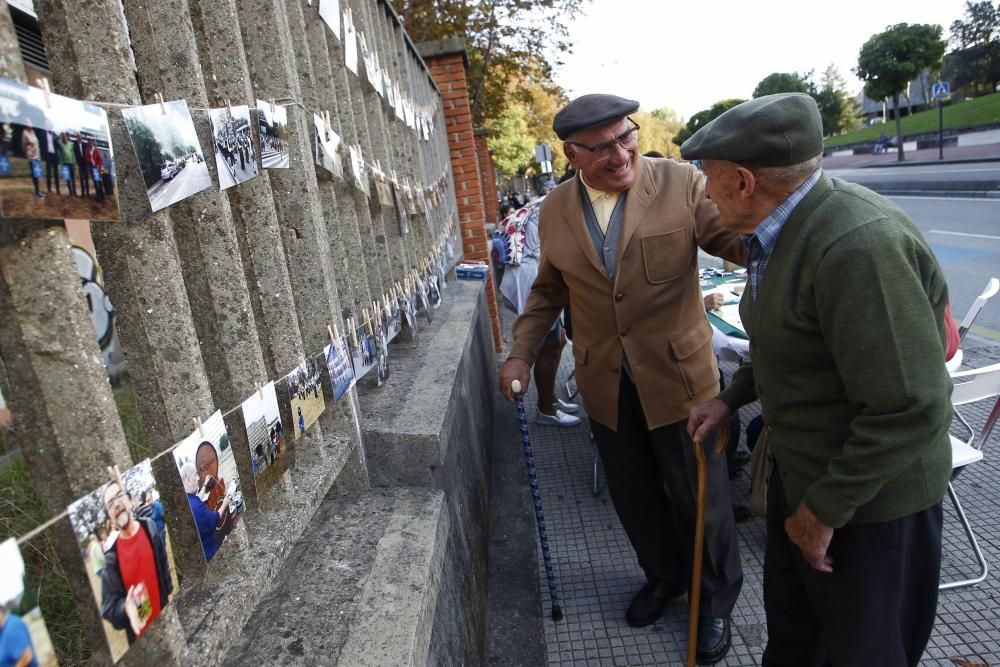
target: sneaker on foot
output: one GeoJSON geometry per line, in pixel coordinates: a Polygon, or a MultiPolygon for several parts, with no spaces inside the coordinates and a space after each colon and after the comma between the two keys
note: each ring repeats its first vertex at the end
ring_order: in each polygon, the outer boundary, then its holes
{"type": "Polygon", "coordinates": [[[565,413],[557,409],[553,415],[547,415],[538,411],[536,423],[567,427],[574,426],[580,424],[580,418],[565,413]]]}
{"type": "Polygon", "coordinates": [[[558,398],[553,405],[553,407],[567,414],[576,414],[579,410],[579,405],[574,403],[570,403],[558,398]]]}

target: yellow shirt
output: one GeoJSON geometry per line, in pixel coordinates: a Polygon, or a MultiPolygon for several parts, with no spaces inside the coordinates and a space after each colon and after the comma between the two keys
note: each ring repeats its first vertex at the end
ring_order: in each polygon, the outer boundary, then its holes
{"type": "Polygon", "coordinates": [[[602,233],[606,234],[612,213],[619,200],[620,193],[616,192],[606,192],[594,189],[589,186],[584,179],[581,172],[580,178],[585,188],[595,214],[596,219],[601,229],[602,233]]]}

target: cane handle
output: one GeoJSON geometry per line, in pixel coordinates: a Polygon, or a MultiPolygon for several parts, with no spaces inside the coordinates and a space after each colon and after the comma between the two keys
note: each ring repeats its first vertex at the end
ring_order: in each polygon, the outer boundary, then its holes
{"type": "Polygon", "coordinates": [[[516,379],[514,379],[511,384],[511,389],[514,394],[520,394],[522,389],[520,381],[516,379]]]}

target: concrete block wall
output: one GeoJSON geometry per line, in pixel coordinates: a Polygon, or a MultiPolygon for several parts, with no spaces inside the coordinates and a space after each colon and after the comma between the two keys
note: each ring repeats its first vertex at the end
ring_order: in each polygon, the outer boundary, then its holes
{"type": "MultiPolygon", "coordinates": [[[[385,0],[342,0],[392,76],[415,102],[435,110],[429,142],[401,123],[365,81],[345,70],[342,39],[332,37],[310,0],[35,0],[56,93],[105,105],[111,121],[122,221],[91,226],[151,454],[162,453],[190,433],[192,420],[234,408],[268,379],[277,379],[328,342],[327,325],[340,327],[422,264],[446,235],[462,236],[466,256],[486,257],[483,204],[460,55],[446,95],[385,0]],[[290,169],[271,170],[222,193],[214,186],[166,209],[152,214],[120,108],[152,102],[155,94],[189,102],[203,150],[212,145],[205,108],[275,99],[288,108],[290,169]],[[346,142],[414,185],[432,184],[443,172],[462,182],[460,195],[451,186],[439,206],[410,217],[411,233],[402,233],[394,211],[314,166],[312,114],[325,111],[346,142]],[[465,113],[455,113],[454,96],[464,96],[465,113]]],[[[63,221],[0,221],[0,386],[10,406],[33,487],[52,516],[106,480],[106,465],[134,465],[103,368],[63,221]]],[[[296,442],[295,464],[244,519],[216,558],[207,565],[170,455],[154,462],[181,584],[172,603],[120,664],[219,664],[242,641],[241,630],[270,596],[280,595],[280,574],[310,545],[309,527],[338,508],[339,496],[372,498],[369,479],[386,477],[366,456],[363,404],[376,398],[351,390],[296,442]]],[[[478,607],[466,613],[461,630],[445,642],[435,623],[451,618],[467,584],[484,593],[486,441],[478,441],[471,452],[449,445],[435,478],[414,484],[399,479],[384,486],[398,509],[392,531],[423,523],[432,534],[413,561],[450,602],[441,608],[421,597],[422,641],[414,650],[427,657],[439,646],[455,646],[468,659],[478,655],[482,630],[478,607]],[[452,560],[473,574],[471,583],[435,579],[452,560]],[[395,490],[412,485],[429,489],[415,495],[395,490]],[[477,521],[473,534],[454,526],[477,521]]],[[[446,319],[462,333],[452,380],[477,396],[492,386],[492,350],[500,343],[495,298],[487,280],[460,307],[446,319]]],[[[85,647],[93,664],[110,663],[100,622],[67,519],[50,528],[82,624],[85,647]]],[[[455,407],[469,396],[452,392],[442,397],[449,417],[442,444],[490,432],[455,407]]],[[[14,38],[0,44],[0,76],[25,80],[14,38]]],[[[6,3],[0,0],[0,35],[13,35],[6,3]]],[[[215,161],[206,160],[216,184],[215,161]]],[[[396,546],[387,538],[385,559],[396,546]]]]}

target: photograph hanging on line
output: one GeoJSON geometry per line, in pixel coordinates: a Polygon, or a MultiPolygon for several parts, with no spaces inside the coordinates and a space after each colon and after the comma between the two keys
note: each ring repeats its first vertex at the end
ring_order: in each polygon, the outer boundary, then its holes
{"type": "Polygon", "coordinates": [[[57,667],[57,658],[38,601],[38,592],[28,575],[23,558],[15,538],[9,538],[0,544],[0,570],[3,574],[0,580],[0,650],[0,665],[28,665],[34,667],[57,667]]]}
{"type": "Polygon", "coordinates": [[[168,102],[123,109],[126,126],[134,147],[152,211],[158,211],[210,187],[212,182],[186,100],[175,100],[168,102]]]}
{"type": "Polygon", "coordinates": [[[400,307],[399,300],[391,298],[389,308],[386,318],[387,324],[388,340],[391,341],[397,337],[401,330],[402,326],[402,315],[400,307]]]}
{"type": "Polygon", "coordinates": [[[259,166],[251,131],[250,109],[248,105],[219,108],[209,110],[214,146],[214,152],[219,178],[220,190],[224,190],[258,176],[259,166]]]}
{"type": "Polygon", "coordinates": [[[375,328],[376,365],[377,373],[377,386],[382,386],[387,380],[389,375],[388,360],[388,347],[387,322],[383,321],[383,323],[375,328]]]}
{"type": "Polygon", "coordinates": [[[356,30],[352,20],[351,10],[345,9],[342,14],[344,33],[344,51],[345,65],[348,70],[355,75],[358,75],[358,44],[356,30]]]}
{"type": "Polygon", "coordinates": [[[242,403],[241,407],[250,453],[251,464],[258,497],[263,496],[280,478],[288,468],[288,452],[284,437],[284,428],[279,415],[279,409],[274,382],[269,382],[256,391],[242,403]]]}
{"type": "Polygon", "coordinates": [[[331,129],[320,115],[314,114],[315,138],[315,163],[333,174],[339,178],[343,179],[343,170],[341,154],[341,141],[339,135],[331,129]]]}
{"type": "Polygon", "coordinates": [[[108,116],[103,108],[0,77],[0,218],[120,220],[108,116]]]}
{"type": "Polygon", "coordinates": [[[374,335],[369,332],[367,325],[362,325],[357,327],[355,335],[352,340],[351,353],[355,379],[359,381],[370,371],[375,367],[377,350],[374,335]]]}
{"type": "Polygon", "coordinates": [[[320,373],[323,365],[316,355],[308,357],[287,377],[287,383],[296,440],[307,430],[325,409],[325,400],[323,396],[320,373]]]}
{"type": "Polygon", "coordinates": [[[428,296],[431,306],[436,309],[441,306],[442,300],[437,274],[432,271],[427,277],[426,281],[428,296]]]}
{"type": "Polygon", "coordinates": [[[289,168],[289,151],[288,144],[287,111],[285,107],[257,99],[256,106],[262,166],[267,169],[284,168],[289,168]]]}
{"type": "Polygon", "coordinates": [[[416,288],[420,300],[420,304],[425,314],[428,323],[431,323],[433,319],[432,308],[429,302],[427,287],[423,279],[416,279],[416,288]]]}
{"type": "Polygon", "coordinates": [[[341,336],[337,342],[327,345],[324,349],[324,356],[334,394],[334,400],[339,401],[350,389],[355,383],[355,378],[346,336],[341,336]]]}
{"type": "Polygon", "coordinates": [[[337,40],[340,40],[340,33],[341,29],[340,18],[340,4],[339,0],[319,0],[319,5],[318,9],[320,18],[324,21],[337,40]]]}
{"type": "Polygon", "coordinates": [[[221,411],[217,411],[191,434],[175,446],[172,452],[198,533],[206,562],[211,561],[237,523],[240,515],[245,509],[236,463],[229,436],[224,423],[221,411]]]}
{"type": "Polygon", "coordinates": [[[177,579],[158,489],[153,475],[151,461],[147,459],[70,505],[67,510],[96,603],[103,621],[104,632],[113,662],[117,662],[158,617],[177,589],[177,579]]]}
{"type": "Polygon", "coordinates": [[[410,337],[415,338],[417,334],[416,315],[418,308],[417,296],[413,291],[400,297],[399,300],[401,307],[403,318],[410,332],[410,337]]]}
{"type": "Polygon", "coordinates": [[[406,211],[402,199],[401,186],[394,182],[391,186],[393,201],[397,214],[401,233],[405,234],[409,234],[411,230],[408,213],[406,211]]]}
{"type": "Polygon", "coordinates": [[[350,157],[352,175],[355,187],[366,195],[366,197],[370,197],[369,178],[366,165],[365,165],[361,151],[359,147],[349,146],[348,149],[350,157]]]}

